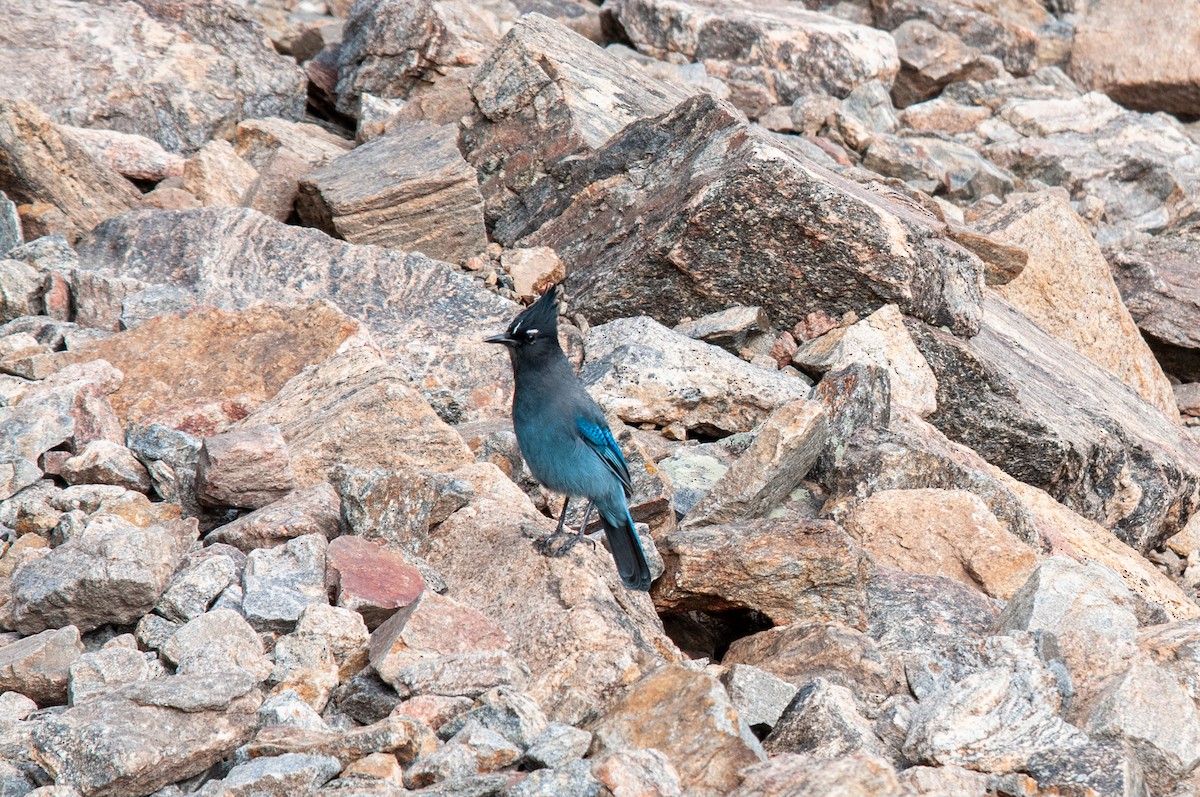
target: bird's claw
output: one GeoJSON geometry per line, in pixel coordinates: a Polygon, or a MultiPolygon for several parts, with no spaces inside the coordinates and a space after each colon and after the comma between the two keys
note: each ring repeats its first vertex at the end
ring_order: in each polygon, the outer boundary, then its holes
{"type": "Polygon", "coordinates": [[[594,551],[596,547],[596,541],[581,534],[570,532],[556,532],[534,542],[535,548],[544,556],[555,558],[564,556],[568,553],[581,541],[585,541],[591,544],[594,551]]]}

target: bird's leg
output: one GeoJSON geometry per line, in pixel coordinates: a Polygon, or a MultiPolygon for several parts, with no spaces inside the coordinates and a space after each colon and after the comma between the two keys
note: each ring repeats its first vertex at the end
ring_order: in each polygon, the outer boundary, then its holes
{"type": "Polygon", "coordinates": [[[558,535],[563,533],[566,514],[569,504],[570,496],[566,496],[564,502],[558,521],[554,535],[558,535]]]}
{"type": "MultiPolygon", "coordinates": [[[[564,501],[563,508],[560,514],[555,532],[535,542],[535,546],[541,554],[550,557],[560,557],[566,554],[582,539],[583,527],[581,527],[579,534],[564,531],[566,514],[570,498],[569,495],[564,501]]],[[[585,512],[584,527],[586,526],[587,517],[590,513],[592,506],[590,501],[585,512]]]]}
{"type": "Polygon", "coordinates": [[[595,541],[585,536],[591,512],[594,508],[594,504],[590,500],[586,505],[584,515],[576,536],[576,542],[580,539],[585,539],[592,544],[594,550],[596,545],[595,541]]]}

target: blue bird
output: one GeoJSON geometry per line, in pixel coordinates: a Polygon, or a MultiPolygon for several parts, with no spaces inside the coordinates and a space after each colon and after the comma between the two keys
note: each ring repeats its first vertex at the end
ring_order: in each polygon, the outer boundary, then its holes
{"type": "Polygon", "coordinates": [[[486,342],[504,345],[510,355],[515,384],[512,411],[515,432],[521,452],[533,476],[546,487],[566,496],[556,531],[538,545],[543,555],[563,555],[582,537],[593,506],[597,509],[622,582],[631,590],[649,590],[652,577],[627,504],[632,489],[628,467],[600,408],[578,381],[558,341],[557,326],[560,285],[556,285],[514,319],[505,333],[487,338],[486,342]],[[562,531],[570,498],[583,497],[589,501],[578,535],[562,531]],[[554,547],[564,536],[570,538],[564,546],[554,547]]]}

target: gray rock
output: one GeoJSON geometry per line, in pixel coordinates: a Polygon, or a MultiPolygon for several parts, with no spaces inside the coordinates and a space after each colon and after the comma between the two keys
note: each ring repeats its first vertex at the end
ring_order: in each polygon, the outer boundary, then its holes
{"type": "MultiPolygon", "coordinates": [[[[45,288],[43,275],[36,269],[20,261],[0,258],[0,322],[7,322],[22,316],[39,314],[44,306],[42,299],[45,288]]],[[[0,213],[3,213],[3,203],[0,203],[0,213]]],[[[6,198],[3,202],[11,203],[6,198]]]]}
{"type": "Polygon", "coordinates": [[[469,481],[449,474],[404,470],[366,469],[341,466],[332,473],[341,499],[342,516],[351,533],[369,540],[374,540],[419,556],[428,553],[430,546],[429,529],[466,504],[474,493],[474,488],[469,481]]]}
{"type": "Polygon", "coordinates": [[[24,797],[34,790],[33,784],[20,767],[7,761],[0,761],[0,795],[7,797],[24,797]]]}
{"type": "Polygon", "coordinates": [[[894,768],[887,760],[864,752],[860,752],[832,761],[815,755],[783,754],[769,761],[744,770],[744,780],[740,786],[729,793],[730,797],[906,797],[911,793],[901,786],[894,768]]]}
{"type": "Polygon", "coordinates": [[[365,724],[376,722],[388,716],[402,700],[395,690],[381,680],[372,668],[368,668],[356,674],[339,688],[334,697],[335,704],[339,710],[356,721],[365,724]]]}
{"type": "Polygon", "coordinates": [[[278,301],[332,299],[349,315],[370,321],[373,337],[401,372],[417,380],[423,392],[443,416],[457,422],[508,406],[512,370],[503,354],[477,345],[477,340],[504,328],[519,309],[463,274],[419,254],[398,252],[335,241],[318,231],[276,223],[249,209],[210,208],[174,213],[145,211],[126,215],[102,225],[79,245],[84,264],[90,268],[121,268],[121,273],[147,282],[182,287],[200,301],[228,308],[242,308],[269,294],[278,301]],[[165,267],[162,251],[176,252],[175,262],[188,265],[183,271],[165,267]]]}
{"type": "Polygon", "coordinates": [[[150,793],[166,785],[199,774],[227,756],[251,737],[255,726],[255,711],[262,700],[250,676],[221,673],[209,676],[176,676],[125,686],[48,717],[34,726],[32,742],[35,756],[59,785],[71,785],[83,793],[100,797],[150,793]]]}
{"type": "Polygon", "coordinates": [[[678,517],[686,516],[711,490],[731,467],[734,457],[727,450],[717,449],[707,443],[700,446],[682,448],[656,464],[665,473],[674,490],[673,506],[678,517]]]}
{"type": "Polygon", "coordinates": [[[592,757],[594,774],[610,790],[628,789],[636,793],[645,792],[663,797],[684,797],[678,773],[664,754],[655,749],[617,751],[592,757]]]}
{"type": "Polygon", "coordinates": [[[1005,7],[1002,11],[1000,6],[976,6],[956,0],[936,0],[932,2],[919,2],[915,0],[881,0],[873,7],[875,24],[885,30],[894,30],[906,21],[914,19],[925,21],[941,30],[958,36],[962,41],[1002,60],[1005,68],[1015,74],[1025,74],[1032,70],[1037,62],[1038,44],[1036,30],[1049,15],[1042,7],[1034,5],[1005,7]]]}
{"type": "Polygon", "coordinates": [[[1063,747],[1047,749],[1032,756],[1027,765],[1027,771],[1038,783],[1040,789],[1060,788],[1065,792],[1077,789],[1091,789],[1095,794],[1116,797],[1139,797],[1148,793],[1145,777],[1137,760],[1125,744],[1115,740],[1089,741],[1063,747]]]}
{"type": "Polygon", "coordinates": [[[14,76],[7,93],[41,105],[57,122],[83,127],[95,126],[148,136],[171,151],[189,151],[200,147],[222,129],[247,116],[280,116],[297,118],[304,113],[304,76],[291,60],[275,53],[247,12],[203,5],[176,10],[156,3],[109,0],[101,4],[70,4],[63,9],[6,7],[2,24],[6,55],[0,66],[14,76]],[[154,29],[153,37],[139,34],[154,29]]]}
{"type": "Polygon", "coordinates": [[[960,202],[971,202],[990,195],[1002,198],[1013,191],[1015,186],[1013,177],[968,146],[934,137],[876,134],[864,154],[863,166],[874,172],[903,180],[911,187],[932,194],[943,194],[960,202]]]}
{"type": "Polygon", "coordinates": [[[264,701],[257,712],[260,727],[280,726],[319,731],[328,731],[329,727],[319,714],[300,698],[296,691],[284,690],[264,701]]]}
{"type": "Polygon", "coordinates": [[[988,296],[983,330],[968,342],[922,324],[910,323],[909,328],[938,380],[938,409],[928,420],[951,439],[968,446],[1017,479],[1043,489],[1075,511],[1110,529],[1138,551],[1151,550],[1180,529],[1196,508],[1195,488],[1200,484],[1200,447],[1178,426],[1107,371],[1050,336],[994,295],[988,296]]]}
{"type": "Polygon", "coordinates": [[[203,557],[178,571],[156,606],[156,611],[167,619],[181,623],[186,623],[206,612],[211,603],[236,579],[238,568],[232,557],[221,555],[203,557]]]}
{"type": "Polygon", "coordinates": [[[12,691],[23,695],[44,706],[65,703],[70,668],[84,650],[77,627],[68,625],[60,629],[42,631],[0,648],[0,692],[12,691]]]}
{"type": "Polygon", "coordinates": [[[325,552],[327,541],[323,534],[309,534],[294,539],[276,548],[250,551],[243,577],[243,612],[252,625],[261,630],[287,631],[292,628],[306,606],[315,603],[326,603],[325,584],[325,552]]]}
{"type": "Polygon", "coordinates": [[[136,649],[114,647],[84,653],[70,665],[69,697],[71,705],[78,705],[91,698],[106,694],[115,687],[147,680],[153,677],[152,669],[145,655],[136,649]]]}
{"type": "Polygon", "coordinates": [[[68,484],[110,484],[145,493],[151,489],[151,480],[146,468],[139,462],[128,448],[108,440],[96,440],[87,444],[79,454],[66,460],[62,465],[61,474],[68,484]]]}
{"type": "Polygon", "coordinates": [[[522,751],[498,733],[475,723],[468,723],[441,747],[413,762],[405,774],[406,786],[419,787],[438,782],[494,771],[516,763],[521,757],[522,751]]]}
{"type": "Polygon", "coordinates": [[[588,358],[580,373],[580,380],[591,389],[603,408],[631,424],[650,423],[713,435],[749,430],[786,401],[806,398],[810,390],[805,381],[747,363],[722,350],[668,329],[648,317],[621,319],[589,329],[585,342],[588,358]]]}
{"type": "Polygon", "coordinates": [[[461,728],[473,723],[499,734],[523,751],[530,747],[536,737],[543,733],[548,727],[547,719],[535,700],[529,694],[504,686],[485,692],[478,697],[476,707],[449,721],[439,729],[439,735],[457,734],[461,728]]]}
{"type": "Polygon", "coordinates": [[[587,752],[592,740],[592,733],[560,722],[550,722],[542,732],[532,739],[525,752],[524,762],[531,768],[558,768],[572,761],[581,759],[587,752]]]}
{"type": "Polygon", "coordinates": [[[22,720],[38,709],[36,702],[23,694],[13,691],[0,692],[0,723],[10,723],[22,720]]]}
{"type": "Polygon", "coordinates": [[[956,36],[920,19],[909,19],[892,30],[900,61],[900,70],[891,93],[897,106],[902,108],[933,98],[949,83],[969,78],[979,59],[980,52],[967,46],[956,36]]]}
{"type": "Polygon", "coordinates": [[[35,483],[43,475],[38,463],[42,454],[68,440],[74,432],[74,421],[70,411],[71,403],[68,397],[60,395],[33,395],[27,393],[15,407],[0,408],[0,497],[7,498],[25,487],[35,483]]]}
{"type": "Polygon", "coordinates": [[[761,343],[766,341],[766,350],[770,349],[772,331],[766,314],[758,307],[737,306],[705,315],[691,321],[680,323],[674,329],[682,334],[722,348],[731,353],[748,360],[761,351],[761,343]]]}
{"type": "Polygon", "coordinates": [[[773,728],[796,695],[798,687],[758,667],[748,664],[734,663],[729,665],[720,678],[729,695],[731,702],[741,718],[754,729],[773,728]]]}
{"type": "Polygon", "coordinates": [[[210,505],[256,509],[267,505],[290,492],[297,484],[289,460],[287,445],[279,429],[272,425],[244,426],[244,427],[206,438],[201,446],[197,466],[197,489],[201,501],[210,505]]]}
{"type": "Polygon", "coordinates": [[[160,650],[181,626],[181,625],[155,614],[147,614],[138,621],[135,631],[135,636],[141,646],[153,650],[160,650]]]}
{"type": "Polygon", "coordinates": [[[132,425],[127,435],[126,444],[148,469],[155,490],[164,500],[179,503],[193,514],[198,506],[196,499],[196,470],[202,441],[190,434],[158,424],[146,426],[132,425]]]}
{"type": "Polygon", "coordinates": [[[247,552],[257,548],[268,548],[306,534],[319,534],[331,539],[341,532],[341,502],[337,493],[329,483],[323,482],[291,492],[274,502],[242,516],[230,523],[217,527],[205,536],[206,543],[223,542],[247,552]]]}
{"type": "Polygon", "coordinates": [[[142,528],[114,515],[98,515],[89,521],[82,534],[37,559],[27,561],[12,574],[12,625],[25,634],[72,624],[86,632],[105,624],[132,624],[156,604],[184,553],[198,536],[195,520],[180,520],[142,528]]]}
{"type": "Polygon", "coordinates": [[[1062,556],[1054,556],[1043,560],[1026,583],[1010,599],[999,619],[998,627],[1001,632],[1016,630],[1047,631],[1060,635],[1083,631],[1115,642],[1135,640],[1139,623],[1134,611],[1134,598],[1115,572],[1096,562],[1080,563],[1062,556]]]}
{"type": "Polygon", "coordinates": [[[602,790],[602,785],[592,774],[590,764],[584,761],[575,761],[556,768],[541,769],[531,773],[520,783],[506,792],[507,797],[598,797],[602,790]]]}
{"type": "Polygon", "coordinates": [[[271,663],[264,655],[262,640],[249,623],[233,610],[215,609],[193,619],[173,632],[159,647],[164,658],[175,666],[179,674],[202,674],[242,670],[258,680],[264,680],[271,671],[271,663]]]}
{"type": "Polygon", "coordinates": [[[21,224],[17,209],[16,203],[12,202],[7,196],[0,192],[0,258],[11,250],[19,246],[24,242],[21,224]]]}
{"type": "Polygon", "coordinates": [[[771,756],[786,752],[805,753],[828,759],[836,759],[861,751],[889,759],[895,754],[876,735],[870,722],[861,715],[850,690],[822,679],[817,679],[802,686],[784,711],[763,743],[764,748],[771,756]]]}
{"type": "Polygon", "coordinates": [[[286,753],[278,756],[257,758],[234,766],[220,783],[218,793],[224,797],[292,797],[296,795],[309,795],[340,772],[343,767],[338,759],[333,756],[286,753]]]}

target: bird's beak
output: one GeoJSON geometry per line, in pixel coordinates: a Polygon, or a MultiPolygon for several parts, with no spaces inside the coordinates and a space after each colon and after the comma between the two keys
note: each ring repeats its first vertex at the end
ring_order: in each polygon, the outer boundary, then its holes
{"type": "Polygon", "coordinates": [[[516,341],[508,337],[506,333],[492,336],[484,339],[484,342],[504,345],[508,346],[514,344],[516,341]]]}

